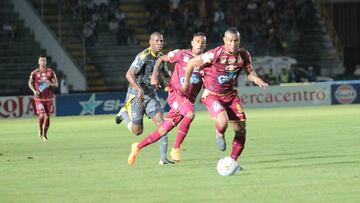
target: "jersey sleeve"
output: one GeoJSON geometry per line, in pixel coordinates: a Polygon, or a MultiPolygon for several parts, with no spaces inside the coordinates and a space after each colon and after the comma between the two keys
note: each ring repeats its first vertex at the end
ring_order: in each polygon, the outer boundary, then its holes
{"type": "Polygon", "coordinates": [[[208,64],[212,64],[215,60],[217,56],[218,57],[219,54],[218,53],[219,51],[215,48],[216,49],[212,49],[202,54],[201,54],[200,58],[201,56],[202,65],[208,64]]]}
{"type": "Polygon", "coordinates": [[[167,55],[168,58],[170,63],[174,63],[178,61],[180,58],[181,53],[179,49],[175,49],[177,50],[170,51],[167,55]]]}
{"type": "Polygon", "coordinates": [[[244,61],[244,66],[247,66],[252,63],[251,57],[250,53],[246,50],[245,50],[241,52],[241,56],[244,61]]]}
{"type": "Polygon", "coordinates": [[[29,80],[30,79],[35,80],[35,71],[32,71],[30,74],[29,80]]]}
{"type": "Polygon", "coordinates": [[[132,63],[130,68],[133,68],[134,69],[136,74],[142,69],[146,61],[146,57],[140,54],[138,54],[135,58],[135,59],[132,63]]]}

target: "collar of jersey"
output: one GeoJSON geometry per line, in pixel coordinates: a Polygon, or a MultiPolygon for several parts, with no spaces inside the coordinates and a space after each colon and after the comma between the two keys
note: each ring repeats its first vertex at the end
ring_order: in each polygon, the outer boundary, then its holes
{"type": "Polygon", "coordinates": [[[158,54],[156,54],[151,50],[153,49],[149,48],[150,54],[155,57],[159,56],[157,55],[161,52],[158,52],[158,54]]]}

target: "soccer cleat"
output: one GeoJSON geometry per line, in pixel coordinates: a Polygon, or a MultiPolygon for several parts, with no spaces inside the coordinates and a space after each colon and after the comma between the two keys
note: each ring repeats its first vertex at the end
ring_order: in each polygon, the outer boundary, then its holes
{"type": "Polygon", "coordinates": [[[116,124],[120,124],[123,120],[123,116],[122,118],[121,113],[126,111],[126,110],[125,106],[121,108],[119,112],[115,117],[115,120],[116,124]]]}
{"type": "Polygon", "coordinates": [[[176,162],[180,162],[181,158],[180,157],[180,148],[172,148],[171,152],[170,153],[170,159],[176,161],[176,162]]]}
{"type": "Polygon", "coordinates": [[[131,146],[131,151],[128,157],[128,164],[130,165],[134,165],[138,154],[139,154],[139,150],[140,151],[137,146],[138,146],[138,143],[133,143],[131,146]]]}
{"type": "Polygon", "coordinates": [[[220,151],[225,151],[226,149],[226,144],[224,136],[218,135],[217,133],[216,138],[216,142],[217,146],[220,151]]]}
{"type": "Polygon", "coordinates": [[[169,164],[173,164],[176,163],[167,159],[164,159],[159,161],[159,165],[165,165],[169,164]]]}

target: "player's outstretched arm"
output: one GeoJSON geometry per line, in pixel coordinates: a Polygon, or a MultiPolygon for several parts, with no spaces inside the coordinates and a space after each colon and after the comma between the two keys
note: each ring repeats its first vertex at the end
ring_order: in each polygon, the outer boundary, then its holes
{"type": "Polygon", "coordinates": [[[253,82],[257,85],[262,88],[267,88],[268,86],[269,85],[265,82],[259,77],[257,75],[255,71],[253,71],[252,66],[250,63],[247,67],[248,80],[253,82]]]}
{"type": "Polygon", "coordinates": [[[157,89],[161,88],[158,78],[160,70],[160,67],[163,62],[168,62],[169,60],[167,56],[168,55],[164,55],[157,59],[157,60],[154,66],[152,75],[151,76],[151,85],[155,86],[156,90],[157,89]]]}
{"type": "Polygon", "coordinates": [[[200,67],[202,64],[201,54],[189,60],[186,67],[185,74],[185,80],[183,85],[182,86],[183,92],[185,92],[188,88],[190,83],[190,79],[192,74],[195,67],[198,66],[200,67]]]}

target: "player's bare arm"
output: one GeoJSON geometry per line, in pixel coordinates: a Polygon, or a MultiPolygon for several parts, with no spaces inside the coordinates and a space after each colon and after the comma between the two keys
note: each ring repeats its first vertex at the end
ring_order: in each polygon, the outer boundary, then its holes
{"type": "Polygon", "coordinates": [[[137,101],[138,103],[142,103],[143,102],[144,92],[140,85],[137,83],[136,78],[135,68],[131,67],[127,70],[126,77],[132,88],[133,87],[137,92],[137,101]]]}
{"type": "Polygon", "coordinates": [[[154,66],[153,72],[151,76],[151,85],[155,86],[156,90],[157,89],[161,88],[158,78],[160,70],[160,67],[163,62],[168,62],[169,60],[167,56],[165,55],[157,59],[157,60],[154,66]]]}
{"type": "Polygon", "coordinates": [[[30,88],[35,96],[39,95],[40,94],[35,88],[33,84],[33,82],[34,82],[32,78],[30,76],[28,83],[29,88],[30,88]]]}
{"type": "Polygon", "coordinates": [[[201,67],[202,63],[201,55],[199,55],[189,60],[186,67],[185,76],[185,80],[183,85],[182,86],[183,91],[185,92],[188,88],[190,83],[190,79],[194,69],[197,66],[201,67]]]}
{"type": "Polygon", "coordinates": [[[248,76],[248,80],[253,82],[257,85],[262,88],[264,88],[268,87],[268,84],[265,82],[259,77],[257,75],[255,71],[254,72],[251,64],[249,64],[246,68],[246,69],[248,76]]]}
{"type": "Polygon", "coordinates": [[[55,73],[54,76],[52,80],[50,81],[46,80],[48,81],[46,81],[49,86],[52,87],[57,88],[58,86],[58,81],[55,73]]]}

